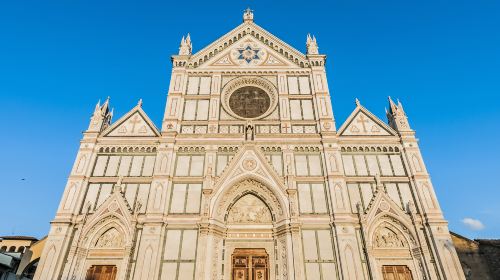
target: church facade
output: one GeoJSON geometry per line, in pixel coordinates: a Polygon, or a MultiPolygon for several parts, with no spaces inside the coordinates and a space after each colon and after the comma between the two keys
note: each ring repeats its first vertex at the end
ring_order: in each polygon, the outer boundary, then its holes
{"type": "Polygon", "coordinates": [[[325,69],[326,56],[319,53],[316,37],[307,36],[307,53],[303,54],[254,23],[252,10],[243,14],[243,23],[198,52],[193,54],[190,35],[181,40],[179,54],[172,57],[173,66],[164,117],[159,130],[139,105],[113,123],[109,100],[96,106],[88,128],[85,132],[39,264],[35,279],[93,280],[134,279],[186,280],[191,279],[220,280],[447,279],[465,279],[415,137],[402,105],[389,99],[388,124],[371,113],[357,101],[353,112],[342,125],[337,126],[333,114],[325,69]]]}

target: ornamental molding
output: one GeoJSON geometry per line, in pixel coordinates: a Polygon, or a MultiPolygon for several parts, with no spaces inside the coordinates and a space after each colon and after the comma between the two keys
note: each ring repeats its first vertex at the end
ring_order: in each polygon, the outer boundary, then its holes
{"type": "Polygon", "coordinates": [[[259,26],[252,22],[243,23],[224,35],[201,50],[189,57],[187,64],[187,68],[197,68],[226,50],[226,49],[231,48],[238,42],[245,39],[252,38],[273,50],[276,54],[290,62],[295,64],[300,67],[309,67],[310,63],[305,55],[259,26]]]}
{"type": "Polygon", "coordinates": [[[269,208],[275,221],[278,221],[282,219],[284,215],[284,211],[276,195],[267,187],[261,183],[252,179],[247,179],[236,184],[224,193],[218,204],[215,212],[216,218],[222,221],[226,220],[228,211],[243,197],[250,194],[261,200],[263,204],[267,205],[269,208]]]}
{"type": "Polygon", "coordinates": [[[263,119],[272,113],[275,109],[278,103],[278,95],[277,88],[269,81],[265,79],[260,77],[248,76],[236,78],[227,83],[222,90],[221,101],[223,107],[226,112],[236,119],[249,120],[263,119]],[[270,105],[266,112],[254,118],[245,118],[240,116],[233,111],[230,107],[229,100],[231,95],[237,90],[241,88],[247,86],[251,86],[259,88],[266,92],[269,97],[270,101],[270,105]]]}

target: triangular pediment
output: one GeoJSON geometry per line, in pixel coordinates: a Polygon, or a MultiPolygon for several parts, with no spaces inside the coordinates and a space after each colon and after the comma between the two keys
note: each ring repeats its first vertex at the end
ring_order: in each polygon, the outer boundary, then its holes
{"type": "Polygon", "coordinates": [[[301,68],[291,62],[271,48],[248,34],[240,40],[199,66],[199,69],[232,68],[230,67],[245,68],[252,68],[256,67],[269,68],[277,68],[284,67],[301,68]]]}
{"type": "Polygon", "coordinates": [[[139,105],[138,105],[117,121],[112,125],[105,130],[102,135],[108,137],[157,137],[161,135],[158,130],[146,114],[139,105]]]}
{"type": "Polygon", "coordinates": [[[198,68],[202,68],[241,67],[288,67],[292,66],[297,68],[308,67],[309,63],[305,55],[270,33],[259,26],[252,22],[245,22],[218,39],[190,57],[188,63],[188,67],[198,68]]]}
{"type": "Polygon", "coordinates": [[[369,223],[373,222],[376,218],[378,216],[385,213],[385,214],[393,216],[398,217],[403,221],[409,222],[409,217],[407,213],[401,209],[401,206],[394,202],[388,194],[384,191],[382,186],[377,187],[377,191],[368,205],[366,209],[360,209],[367,215],[363,215],[365,220],[369,223]]]}
{"type": "Polygon", "coordinates": [[[228,164],[216,182],[214,189],[217,189],[228,181],[238,180],[238,178],[251,177],[256,178],[265,183],[269,183],[269,185],[278,185],[282,191],[286,189],[283,179],[276,171],[273,166],[269,163],[264,155],[253,145],[244,145],[234,157],[228,164]]]}
{"type": "Polygon", "coordinates": [[[365,108],[358,104],[354,111],[351,114],[346,121],[340,128],[338,134],[342,136],[394,136],[398,134],[394,130],[365,108]]]}
{"type": "MultiPolygon", "coordinates": [[[[119,186],[115,185],[112,193],[96,210],[96,211],[88,216],[88,210],[83,210],[86,211],[84,225],[82,232],[82,236],[87,236],[81,241],[85,243],[88,241],[87,238],[93,235],[101,229],[98,228],[107,228],[106,224],[110,224],[116,222],[122,226],[121,228],[125,230],[126,239],[130,241],[131,232],[130,227],[134,219],[133,212],[126,200],[119,186]]],[[[93,205],[89,205],[90,208],[93,205]]]]}

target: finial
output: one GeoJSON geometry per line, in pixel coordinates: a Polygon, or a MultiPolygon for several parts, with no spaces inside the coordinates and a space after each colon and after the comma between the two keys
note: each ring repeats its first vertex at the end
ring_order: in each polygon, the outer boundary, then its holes
{"type": "Polygon", "coordinates": [[[319,54],[318,47],[316,39],[314,35],[308,34],[307,36],[306,45],[307,50],[307,54],[319,54]]]}
{"type": "Polygon", "coordinates": [[[142,103],[143,103],[142,99],[143,98],[139,99],[137,106],[142,107],[142,103]]]}
{"type": "Polygon", "coordinates": [[[248,7],[245,11],[244,9],[243,20],[245,22],[253,22],[254,17],[253,10],[252,10],[248,7]]]}
{"type": "Polygon", "coordinates": [[[355,103],[358,107],[359,106],[361,105],[359,99],[357,98],[355,98],[355,103]]]}
{"type": "Polygon", "coordinates": [[[184,36],[182,37],[179,49],[179,55],[191,55],[192,53],[192,42],[191,44],[190,34],[188,33],[186,37],[184,36]]]}

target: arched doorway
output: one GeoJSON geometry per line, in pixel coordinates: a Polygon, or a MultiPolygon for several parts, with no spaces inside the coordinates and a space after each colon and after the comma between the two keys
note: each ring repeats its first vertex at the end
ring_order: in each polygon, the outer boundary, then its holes
{"type": "Polygon", "coordinates": [[[282,229],[288,216],[287,207],[283,207],[282,198],[270,188],[253,179],[246,179],[227,188],[217,199],[212,212],[217,220],[221,222],[222,227],[221,242],[215,242],[221,246],[215,248],[214,261],[220,260],[220,274],[224,280],[268,280],[275,275],[282,275],[276,279],[285,279],[283,275],[287,275],[288,271],[287,251],[286,246],[290,232],[282,229]]]}
{"type": "Polygon", "coordinates": [[[231,205],[226,218],[227,235],[225,240],[226,248],[231,254],[231,272],[232,280],[268,280],[270,272],[270,259],[269,254],[274,255],[273,249],[275,242],[275,238],[273,232],[273,216],[271,210],[257,194],[251,193],[244,193],[231,205]]]}

